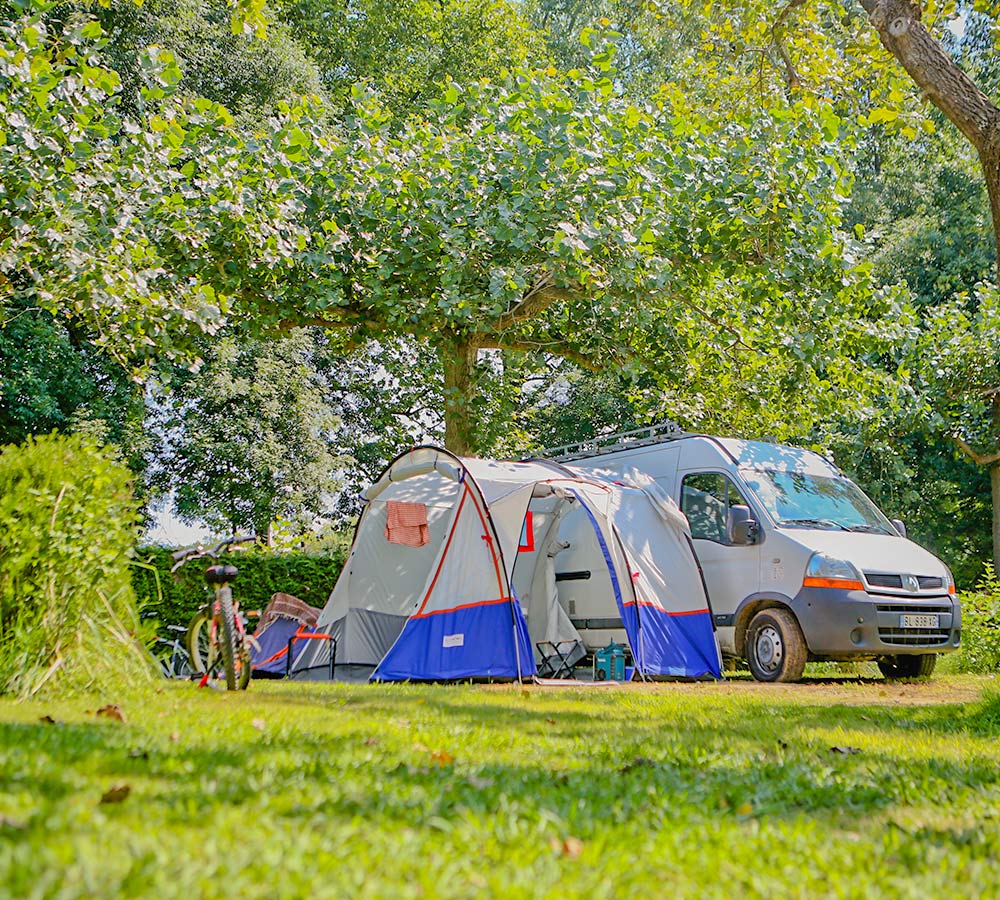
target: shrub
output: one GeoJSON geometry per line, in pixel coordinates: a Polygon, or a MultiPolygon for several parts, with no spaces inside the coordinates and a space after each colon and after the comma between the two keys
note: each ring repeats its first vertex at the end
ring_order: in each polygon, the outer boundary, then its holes
{"type": "Polygon", "coordinates": [[[148,656],[135,638],[138,622],[128,565],[136,537],[137,510],[130,491],[130,474],[111,450],[100,447],[87,437],[52,434],[0,449],[0,691],[27,696],[46,686],[73,690],[107,686],[150,674],[148,656]]]}
{"type": "MultiPolygon", "coordinates": [[[[349,548],[346,543],[323,555],[292,552],[273,552],[261,549],[235,553],[227,560],[238,567],[239,575],[234,585],[234,593],[244,610],[263,609],[273,593],[280,591],[294,595],[314,606],[323,607],[341,571],[349,548]]],[[[144,618],[153,618],[164,624],[185,625],[210,596],[204,577],[204,567],[210,563],[207,559],[193,560],[171,575],[171,550],[160,548],[145,548],[138,553],[138,563],[133,570],[133,581],[144,618]]]]}
{"type": "Polygon", "coordinates": [[[974,591],[962,593],[962,643],[960,651],[955,655],[952,667],[955,671],[978,673],[994,672],[1000,670],[1000,579],[991,563],[987,563],[983,575],[974,591]]]}

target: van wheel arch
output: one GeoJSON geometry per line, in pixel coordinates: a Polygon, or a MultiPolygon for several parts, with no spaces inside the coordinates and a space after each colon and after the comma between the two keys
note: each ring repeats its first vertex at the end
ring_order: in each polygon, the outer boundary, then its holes
{"type": "Polygon", "coordinates": [[[790,599],[773,595],[747,598],[737,611],[734,623],[735,629],[735,650],[737,659],[742,659],[745,655],[747,630],[752,619],[760,611],[771,608],[778,608],[787,610],[798,621],[796,614],[792,608],[790,599]]]}

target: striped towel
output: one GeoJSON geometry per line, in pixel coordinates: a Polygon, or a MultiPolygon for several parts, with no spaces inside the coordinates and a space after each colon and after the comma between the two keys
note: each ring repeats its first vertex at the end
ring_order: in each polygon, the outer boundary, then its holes
{"type": "Polygon", "coordinates": [[[406,546],[415,547],[423,546],[429,542],[429,534],[426,504],[398,501],[387,501],[387,521],[385,531],[385,536],[389,542],[406,546]]]}
{"type": "Polygon", "coordinates": [[[273,621],[281,617],[297,620],[301,626],[311,629],[315,627],[321,610],[308,604],[296,597],[282,592],[273,594],[259,621],[256,632],[260,632],[273,621]]]}

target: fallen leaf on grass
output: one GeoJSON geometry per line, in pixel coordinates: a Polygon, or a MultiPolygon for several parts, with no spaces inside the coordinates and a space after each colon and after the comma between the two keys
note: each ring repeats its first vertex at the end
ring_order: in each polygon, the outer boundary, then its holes
{"type": "Polygon", "coordinates": [[[364,739],[363,744],[366,746],[376,746],[379,744],[379,740],[374,737],[368,737],[364,739]]]}
{"type": "Polygon", "coordinates": [[[443,767],[450,764],[454,761],[454,757],[448,751],[442,750],[436,750],[431,753],[431,761],[439,767],[443,767]]]}
{"type": "Polygon", "coordinates": [[[169,736],[169,740],[172,742],[177,742],[180,738],[180,734],[174,730],[169,736]]]}
{"type": "Polygon", "coordinates": [[[556,719],[552,718],[546,718],[545,720],[547,724],[553,725],[557,724],[557,723],[556,719]]]}
{"type": "Polygon", "coordinates": [[[859,748],[847,746],[834,746],[830,748],[830,752],[843,755],[851,755],[861,753],[859,748]]]}
{"type": "Polygon", "coordinates": [[[632,771],[638,768],[655,766],[655,761],[649,758],[640,756],[623,766],[620,771],[624,774],[632,771]]]}
{"type": "Polygon", "coordinates": [[[44,715],[38,718],[40,722],[46,724],[57,724],[57,721],[50,715],[44,715]]]}
{"type": "Polygon", "coordinates": [[[564,839],[554,838],[550,839],[550,846],[554,852],[569,859],[574,860],[580,856],[584,848],[584,842],[578,838],[570,836],[564,839]]]}
{"type": "Polygon", "coordinates": [[[100,804],[114,804],[123,802],[129,795],[131,790],[130,785],[122,783],[114,786],[107,790],[102,796],[100,800],[100,804]]]}
{"type": "Polygon", "coordinates": [[[753,809],[752,805],[749,801],[745,801],[737,807],[735,811],[738,816],[751,816],[753,813],[753,809]]]}
{"type": "Polygon", "coordinates": [[[266,726],[265,721],[261,718],[254,718],[251,723],[252,727],[259,731],[264,731],[266,726]]]}
{"type": "Polygon", "coordinates": [[[116,704],[109,704],[97,709],[95,716],[107,718],[124,723],[126,720],[121,707],[116,704]]]}

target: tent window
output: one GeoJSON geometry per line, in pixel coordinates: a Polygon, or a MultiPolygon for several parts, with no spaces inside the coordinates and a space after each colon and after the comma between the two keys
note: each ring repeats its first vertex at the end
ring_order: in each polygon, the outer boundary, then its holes
{"type": "Polygon", "coordinates": [[[681,501],[682,510],[688,518],[693,538],[705,539],[724,544],[728,543],[726,527],[729,508],[734,505],[749,505],[729,478],[721,473],[699,473],[685,476],[682,484],[681,501]]]}
{"type": "Polygon", "coordinates": [[[533,529],[533,513],[529,511],[526,513],[518,548],[518,552],[533,552],[535,548],[533,529]]]}

